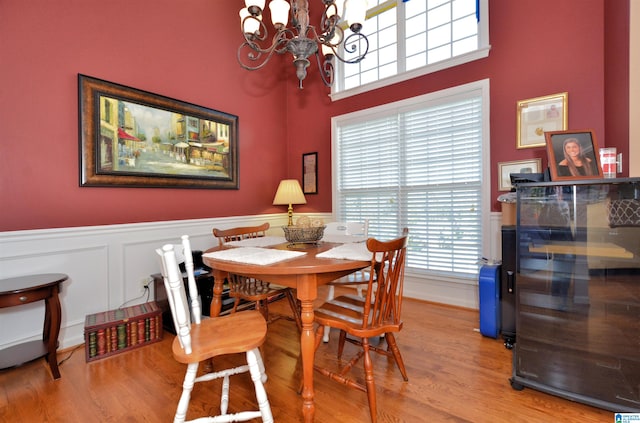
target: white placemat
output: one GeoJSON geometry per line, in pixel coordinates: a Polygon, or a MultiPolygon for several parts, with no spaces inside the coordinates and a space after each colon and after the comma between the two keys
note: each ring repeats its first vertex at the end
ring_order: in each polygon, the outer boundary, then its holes
{"type": "Polygon", "coordinates": [[[333,248],[324,252],[317,254],[316,257],[322,258],[345,259],[349,260],[370,261],[372,257],[372,253],[369,251],[364,243],[348,243],[333,248]]]}
{"type": "Polygon", "coordinates": [[[284,237],[272,236],[263,236],[265,237],[249,238],[237,241],[230,241],[225,243],[225,245],[233,246],[252,247],[265,247],[280,244],[286,242],[286,240],[284,237]]]}
{"type": "Polygon", "coordinates": [[[325,242],[346,244],[347,243],[360,243],[366,241],[366,238],[363,236],[354,235],[334,234],[325,234],[321,240],[325,242]]]}
{"type": "Polygon", "coordinates": [[[305,252],[281,250],[253,247],[240,247],[236,248],[228,249],[203,254],[203,257],[211,258],[242,263],[261,265],[266,265],[305,255],[307,253],[305,252]]]}

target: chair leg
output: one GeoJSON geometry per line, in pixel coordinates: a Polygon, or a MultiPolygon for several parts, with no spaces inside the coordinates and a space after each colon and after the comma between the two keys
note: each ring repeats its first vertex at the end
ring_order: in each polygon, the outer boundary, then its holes
{"type": "Polygon", "coordinates": [[[255,303],[255,309],[261,313],[267,323],[270,323],[269,318],[268,312],[268,308],[264,305],[268,303],[268,299],[265,299],[263,304],[262,300],[256,300],[255,303]]]}
{"type": "Polygon", "coordinates": [[[373,366],[372,361],[370,356],[368,339],[364,338],[362,342],[362,346],[364,351],[364,360],[365,380],[370,411],[371,419],[372,423],[377,423],[377,414],[376,397],[375,384],[373,372],[373,366]]]}
{"type": "Polygon", "coordinates": [[[342,356],[346,339],[346,333],[343,329],[342,331],[341,329],[339,337],[338,351],[337,358],[341,360],[342,356]]]}
{"type": "Polygon", "coordinates": [[[262,344],[258,349],[259,354],[256,354],[256,359],[261,375],[261,379],[262,383],[267,383],[265,382],[269,379],[268,378],[262,357],[262,344]]]}
{"type": "Polygon", "coordinates": [[[274,421],[267,395],[262,380],[262,375],[259,362],[263,360],[257,358],[261,355],[259,351],[256,347],[254,350],[247,351],[246,355],[252,380],[255,387],[256,396],[263,423],[273,423],[274,421]]]}
{"type": "MultiPolygon", "coordinates": [[[[327,302],[332,300],[334,298],[335,294],[335,289],[334,285],[328,285],[329,288],[328,293],[326,299],[327,302]]],[[[323,341],[325,343],[329,342],[330,329],[332,329],[328,326],[325,326],[323,341]]]]}
{"type": "Polygon", "coordinates": [[[221,397],[220,404],[220,414],[225,415],[227,414],[229,399],[229,395],[230,385],[229,376],[228,374],[223,377],[221,397]]]}
{"type": "Polygon", "coordinates": [[[298,329],[298,333],[301,333],[302,331],[301,313],[299,308],[298,303],[295,297],[294,292],[292,289],[285,290],[285,294],[289,303],[290,307],[292,311],[292,316],[295,322],[298,329]]]}
{"type": "Polygon", "coordinates": [[[236,297],[234,301],[233,309],[232,309],[231,313],[235,313],[236,312],[238,307],[240,303],[240,297],[236,297]]]}
{"type": "Polygon", "coordinates": [[[408,381],[408,379],[404,363],[399,349],[393,334],[389,332],[390,333],[386,333],[386,341],[388,345],[388,348],[392,353],[396,363],[403,377],[404,381],[408,381]]]}
{"type": "Polygon", "coordinates": [[[185,423],[186,415],[190,400],[190,396],[194,385],[199,364],[200,363],[190,363],[188,365],[183,384],[183,390],[180,398],[178,404],[176,412],[174,419],[174,423],[185,423]]]}

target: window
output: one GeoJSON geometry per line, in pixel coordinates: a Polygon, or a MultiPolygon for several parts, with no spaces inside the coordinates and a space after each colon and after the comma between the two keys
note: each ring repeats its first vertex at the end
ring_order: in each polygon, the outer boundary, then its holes
{"type": "Polygon", "coordinates": [[[483,81],[333,118],[332,123],[334,198],[334,213],[338,220],[357,221],[369,219],[369,235],[387,240],[398,235],[404,227],[410,227],[410,240],[406,265],[414,271],[443,273],[463,278],[475,278],[478,270],[477,262],[483,256],[484,230],[489,227],[489,180],[483,177],[489,174],[488,133],[489,112],[488,103],[488,81],[483,81]]]}
{"type": "MultiPolygon", "coordinates": [[[[362,32],[369,38],[369,49],[367,55],[361,62],[354,64],[345,64],[338,61],[336,79],[332,96],[334,100],[461,64],[487,56],[489,48],[488,39],[488,0],[369,0],[369,8],[362,32]]],[[[351,34],[350,30],[346,28],[345,35],[351,34]]],[[[351,59],[350,55],[346,52],[346,58],[351,59]]]]}

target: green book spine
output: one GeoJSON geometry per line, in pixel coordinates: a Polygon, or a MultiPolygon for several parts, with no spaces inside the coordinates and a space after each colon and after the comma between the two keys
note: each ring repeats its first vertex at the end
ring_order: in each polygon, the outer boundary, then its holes
{"type": "Polygon", "coordinates": [[[89,345],[89,357],[91,358],[96,356],[97,354],[97,337],[96,332],[90,332],[89,335],[89,341],[88,339],[89,345]]]}
{"type": "Polygon", "coordinates": [[[121,324],[117,326],[117,337],[118,341],[117,348],[120,349],[126,348],[127,344],[127,333],[125,324],[121,324]]]}

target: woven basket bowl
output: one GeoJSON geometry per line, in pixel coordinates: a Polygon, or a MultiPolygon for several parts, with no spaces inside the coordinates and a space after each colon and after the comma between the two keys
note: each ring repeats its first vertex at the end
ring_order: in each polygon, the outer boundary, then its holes
{"type": "Polygon", "coordinates": [[[282,226],[285,236],[286,240],[291,243],[314,243],[319,241],[323,236],[326,226],[310,227],[306,227],[282,226]]]}

